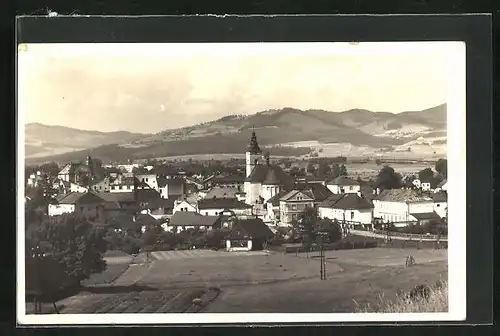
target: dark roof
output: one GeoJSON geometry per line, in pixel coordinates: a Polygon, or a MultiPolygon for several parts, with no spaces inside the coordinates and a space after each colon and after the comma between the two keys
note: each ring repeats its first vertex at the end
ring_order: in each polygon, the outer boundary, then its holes
{"type": "Polygon", "coordinates": [[[264,183],[267,177],[271,178],[275,181],[271,181],[276,185],[281,185],[287,188],[293,186],[293,179],[288,175],[284,172],[282,168],[276,165],[259,165],[255,166],[255,167],[250,175],[246,180],[252,183],[264,183]],[[274,172],[270,172],[271,169],[274,172]]]}
{"type": "Polygon", "coordinates": [[[159,199],[161,198],[161,196],[158,191],[157,191],[153,189],[139,189],[135,191],[137,197],[137,201],[140,202],[148,202],[152,200],[159,199]]]}
{"type": "Polygon", "coordinates": [[[447,181],[445,178],[444,180],[440,182],[437,186],[437,188],[442,188],[447,182],[447,181]]]}
{"type": "Polygon", "coordinates": [[[311,194],[315,201],[321,202],[333,194],[327,187],[319,183],[308,183],[306,184],[300,184],[296,185],[298,190],[303,191],[307,191],[309,196],[311,194]]]}
{"type": "Polygon", "coordinates": [[[337,209],[352,210],[357,209],[355,210],[369,209],[373,208],[373,204],[367,199],[363,197],[361,197],[356,193],[346,193],[348,194],[333,195],[320,204],[320,207],[324,207],[337,209]]]}
{"type": "Polygon", "coordinates": [[[328,185],[340,185],[344,186],[355,185],[359,185],[359,182],[356,181],[345,176],[340,176],[328,182],[328,185]]]}
{"type": "Polygon", "coordinates": [[[431,212],[427,213],[412,213],[410,214],[418,220],[439,220],[442,218],[435,212],[431,212]]]}
{"type": "Polygon", "coordinates": [[[433,193],[431,196],[434,202],[447,202],[447,193],[445,192],[436,192],[438,193],[433,193]]]}
{"type": "Polygon", "coordinates": [[[158,208],[173,209],[174,207],[175,199],[173,198],[163,199],[165,198],[159,198],[157,199],[153,199],[148,201],[148,207],[152,209],[154,208],[158,208]]]}
{"type": "Polygon", "coordinates": [[[157,180],[158,186],[161,188],[165,187],[167,185],[181,185],[185,183],[185,180],[181,178],[166,178],[161,176],[157,178],[157,180]]]}
{"type": "Polygon", "coordinates": [[[73,204],[77,203],[84,204],[103,203],[106,201],[97,195],[91,192],[85,193],[73,192],[71,193],[65,194],[64,197],[58,198],[56,198],[56,201],[60,204],[73,204]]]}
{"type": "Polygon", "coordinates": [[[244,209],[251,208],[252,206],[239,201],[234,198],[213,198],[211,199],[203,199],[198,201],[198,209],[244,209]]]}
{"type": "Polygon", "coordinates": [[[268,239],[273,237],[273,232],[269,228],[262,220],[257,218],[250,219],[238,220],[233,227],[228,237],[228,238],[233,239],[243,239],[247,238],[254,239],[268,239]]]}
{"type": "Polygon", "coordinates": [[[213,226],[217,221],[221,217],[217,216],[203,216],[199,214],[194,212],[190,212],[178,211],[172,217],[169,222],[169,226],[213,226]]]}
{"type": "Polygon", "coordinates": [[[331,195],[319,204],[319,207],[332,208],[335,203],[341,198],[342,198],[344,194],[333,194],[331,195]]]}
{"type": "Polygon", "coordinates": [[[224,188],[220,187],[216,187],[211,189],[206,193],[205,199],[212,199],[213,197],[220,198],[235,198],[236,194],[240,191],[239,190],[235,188],[226,187],[224,188]]]}
{"type": "Polygon", "coordinates": [[[368,200],[366,198],[362,197],[355,193],[347,193],[349,194],[344,194],[334,205],[335,208],[351,210],[351,209],[355,209],[359,210],[364,209],[369,209],[373,208],[373,204],[368,200]]]}
{"type": "Polygon", "coordinates": [[[126,229],[139,229],[139,224],[133,220],[134,216],[134,215],[130,213],[123,212],[119,214],[110,218],[106,221],[106,226],[109,226],[117,228],[126,229]]]}
{"type": "Polygon", "coordinates": [[[134,193],[135,192],[118,192],[116,193],[105,192],[101,193],[97,193],[98,196],[109,202],[127,203],[131,203],[135,202],[134,193]]]}
{"type": "Polygon", "coordinates": [[[375,199],[382,201],[395,202],[419,202],[432,201],[429,195],[422,192],[418,190],[408,189],[386,189],[381,192],[375,199]]]}
{"type": "Polygon", "coordinates": [[[155,218],[148,214],[139,214],[137,215],[136,216],[136,223],[137,223],[142,226],[143,225],[150,225],[155,224],[158,222],[155,218]]]}
{"type": "Polygon", "coordinates": [[[232,176],[220,176],[214,177],[211,181],[215,184],[219,183],[222,184],[226,183],[231,184],[239,184],[244,183],[245,179],[245,177],[244,176],[234,175],[232,176]]]}
{"type": "Polygon", "coordinates": [[[280,199],[288,193],[288,192],[284,190],[274,196],[268,200],[267,201],[266,203],[270,203],[274,206],[279,206],[280,199]]]}
{"type": "Polygon", "coordinates": [[[252,154],[261,154],[262,152],[258,144],[258,143],[255,131],[253,131],[251,137],[249,144],[247,147],[247,151],[251,153],[252,154]]]}

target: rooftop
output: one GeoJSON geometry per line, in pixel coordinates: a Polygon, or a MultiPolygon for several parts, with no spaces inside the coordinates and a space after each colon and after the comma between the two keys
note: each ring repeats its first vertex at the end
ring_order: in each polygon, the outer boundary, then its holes
{"type": "Polygon", "coordinates": [[[272,237],[273,235],[272,231],[269,228],[262,220],[257,218],[250,219],[238,220],[232,229],[228,237],[228,238],[233,239],[242,239],[246,238],[261,239],[267,239],[272,237]]]}
{"type": "Polygon", "coordinates": [[[193,212],[187,212],[179,211],[174,214],[170,220],[169,226],[212,226],[216,223],[220,216],[203,216],[197,213],[193,212]]]}
{"type": "Polygon", "coordinates": [[[252,206],[239,201],[235,198],[212,198],[210,199],[203,199],[198,201],[198,207],[201,211],[201,209],[247,209],[252,207],[252,206]]]}
{"type": "Polygon", "coordinates": [[[353,185],[351,186],[358,185],[359,185],[359,182],[345,176],[340,176],[328,182],[328,185],[335,185],[348,186],[353,185]]]}
{"type": "Polygon", "coordinates": [[[429,195],[418,190],[410,189],[386,189],[379,194],[375,199],[377,200],[391,202],[402,202],[407,203],[424,202],[428,202],[433,200],[429,195]]]}

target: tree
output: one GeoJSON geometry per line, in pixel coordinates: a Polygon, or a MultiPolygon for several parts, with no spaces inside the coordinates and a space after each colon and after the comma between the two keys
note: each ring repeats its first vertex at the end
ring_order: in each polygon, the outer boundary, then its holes
{"type": "Polygon", "coordinates": [[[376,187],[382,190],[387,189],[399,189],[402,185],[401,179],[401,175],[395,172],[393,168],[387,165],[378,172],[376,183],[376,187]]]}
{"type": "Polygon", "coordinates": [[[291,222],[296,235],[300,236],[302,239],[302,244],[305,246],[309,246],[315,241],[316,225],[319,220],[319,217],[316,209],[311,207],[307,207],[299,216],[296,221],[291,222]]]}
{"type": "Polygon", "coordinates": [[[433,170],[430,168],[426,168],[422,170],[417,174],[421,182],[429,182],[434,183],[435,179],[433,170]]]}
{"type": "Polygon", "coordinates": [[[340,176],[347,176],[347,169],[343,163],[340,167],[339,177],[340,176]]]}
{"type": "Polygon", "coordinates": [[[47,218],[37,229],[32,236],[33,244],[38,246],[43,245],[47,246],[45,253],[47,255],[61,265],[66,274],[78,283],[87,278],[92,274],[101,272],[105,269],[106,264],[102,256],[106,250],[105,231],[103,228],[95,227],[82,216],[74,214],[63,214],[63,215],[47,218]]]}
{"type": "Polygon", "coordinates": [[[322,242],[326,244],[335,242],[339,241],[342,237],[342,230],[339,223],[325,218],[326,219],[321,219],[316,223],[315,232],[316,238],[320,234],[322,234],[323,240],[322,242]]]}
{"type": "Polygon", "coordinates": [[[46,174],[51,177],[53,177],[57,176],[60,170],[59,166],[55,162],[52,162],[41,165],[39,168],[40,171],[46,174]]]}
{"type": "Polygon", "coordinates": [[[307,166],[307,173],[313,174],[315,172],[315,168],[313,164],[311,163],[310,162],[307,166]]]}
{"type": "Polygon", "coordinates": [[[435,169],[439,174],[445,178],[447,178],[447,159],[440,159],[436,162],[435,167],[435,169]]]}
{"type": "Polygon", "coordinates": [[[328,176],[331,172],[331,169],[329,165],[323,160],[319,162],[318,170],[317,168],[316,173],[316,177],[320,178],[324,178],[328,176]]]}
{"type": "Polygon", "coordinates": [[[330,170],[330,175],[333,180],[339,176],[340,176],[341,170],[340,166],[336,163],[334,164],[333,164],[330,170]]]}

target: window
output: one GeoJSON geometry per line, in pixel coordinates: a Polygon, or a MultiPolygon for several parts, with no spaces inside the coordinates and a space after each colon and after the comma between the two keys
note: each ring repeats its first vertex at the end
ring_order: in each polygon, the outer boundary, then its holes
{"type": "Polygon", "coordinates": [[[144,179],[147,181],[145,182],[148,182],[148,178],[144,179]]]}
{"type": "Polygon", "coordinates": [[[353,190],[353,186],[349,186],[349,190],[353,191],[351,190],[353,190]]]}
{"type": "Polygon", "coordinates": [[[292,207],[292,210],[297,210],[297,205],[294,204],[290,207],[292,207]]]}
{"type": "Polygon", "coordinates": [[[438,207],[440,207],[440,204],[435,205],[438,207]]]}
{"type": "Polygon", "coordinates": [[[351,211],[351,220],[355,219],[354,218],[354,211],[351,211]]]}
{"type": "Polygon", "coordinates": [[[208,216],[208,212],[205,212],[205,216],[208,216]]]}

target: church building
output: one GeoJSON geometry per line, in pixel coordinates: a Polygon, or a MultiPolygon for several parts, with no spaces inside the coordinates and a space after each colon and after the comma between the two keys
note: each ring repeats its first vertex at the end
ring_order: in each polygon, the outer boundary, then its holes
{"type": "Polygon", "coordinates": [[[281,167],[270,163],[270,156],[269,152],[263,153],[258,144],[256,133],[253,130],[246,153],[246,178],[244,184],[245,202],[251,205],[264,204],[265,202],[281,192],[293,188],[294,182],[292,178],[283,171],[281,167]]]}

